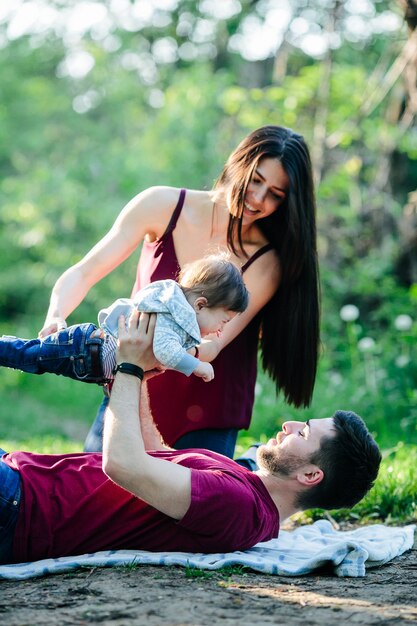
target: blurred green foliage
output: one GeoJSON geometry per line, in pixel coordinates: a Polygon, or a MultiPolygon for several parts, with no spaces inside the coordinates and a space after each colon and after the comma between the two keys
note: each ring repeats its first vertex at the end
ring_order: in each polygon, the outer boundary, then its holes
{"type": "MultiPolygon", "coordinates": [[[[238,31],[239,19],[252,14],[261,3],[241,2],[242,15],[213,21],[213,53],[206,53],[202,43],[196,57],[158,65],[152,57],[153,43],[163,34],[174,38],[179,51],[186,38],[172,25],[181,21],[180,9],[189,12],[187,28],[202,18],[194,3],[179,2],[164,33],[155,26],[140,30],[116,28],[117,45],[105,47],[98,39],[86,34],[81,46],[95,60],[91,71],[77,79],[61,71],[68,52],[63,40],[51,32],[37,39],[29,35],[9,40],[0,47],[0,313],[1,332],[29,337],[36,335],[44,320],[51,288],[62,271],[79,259],[110,227],[123,205],[141,189],[158,184],[210,189],[229,153],[246,133],[266,123],[290,126],[305,135],[315,154],[315,119],[323,103],[319,96],[323,79],[323,64],[291,45],[284,74],[274,76],[273,59],[249,63],[228,48],[228,39],[238,31]]],[[[327,108],[325,156],[318,193],[318,219],[323,301],[322,356],[313,403],[307,411],[298,411],[276,399],[271,383],[260,372],[253,424],[248,435],[242,433],[240,444],[266,436],[286,419],[326,416],[341,408],[351,408],[363,416],[385,448],[396,445],[398,441],[417,442],[416,287],[397,268],[402,245],[398,226],[406,199],[417,179],[417,127],[411,126],[405,134],[392,113],[398,99],[396,90],[367,111],[367,103],[378,95],[377,63],[389,68],[406,37],[404,30],[396,33],[397,41],[382,32],[360,41],[349,40],[340,30],[341,44],[333,53],[327,108]],[[339,311],[348,303],[357,306],[360,316],[353,322],[342,321],[339,311]],[[395,325],[399,315],[411,316],[411,328],[400,331],[395,325]]],[[[31,377],[7,371],[0,374],[0,438],[19,445],[42,446],[41,437],[72,441],[75,447],[82,441],[100,398],[100,390],[53,377],[31,377]]],[[[130,293],[139,251],[97,285],[72,315],[68,322],[95,321],[98,310],[116,298],[130,293]]],[[[381,13],[390,3],[380,2],[374,4],[381,13]]],[[[6,25],[0,23],[0,33],[5,41],[6,25]]],[[[315,11],[324,11],[319,2],[315,11]]]]}

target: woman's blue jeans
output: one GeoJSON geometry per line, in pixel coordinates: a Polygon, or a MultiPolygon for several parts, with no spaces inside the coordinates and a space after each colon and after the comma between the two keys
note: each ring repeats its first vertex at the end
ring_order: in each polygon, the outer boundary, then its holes
{"type": "MultiPolygon", "coordinates": [[[[174,449],[201,448],[211,450],[232,458],[233,458],[238,433],[237,429],[230,428],[226,429],[205,429],[192,431],[179,438],[173,445],[174,449]]],[[[85,440],[84,449],[85,452],[102,452],[102,442],[104,414],[109,402],[109,397],[104,397],[102,402],[99,408],[95,419],[85,440]]]]}
{"type": "MultiPolygon", "coordinates": [[[[18,516],[21,494],[21,479],[18,471],[11,468],[0,459],[0,564],[4,564],[11,563],[13,559],[12,552],[15,529],[18,516]]],[[[0,457],[4,457],[5,451],[0,448],[0,457]]]]}

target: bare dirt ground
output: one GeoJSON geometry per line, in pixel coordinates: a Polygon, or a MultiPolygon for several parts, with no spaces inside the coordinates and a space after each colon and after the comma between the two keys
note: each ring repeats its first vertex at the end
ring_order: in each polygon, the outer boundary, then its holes
{"type": "Polygon", "coordinates": [[[9,626],[80,626],[96,624],[118,626],[257,626],[273,624],[285,626],[341,626],[347,623],[361,626],[410,624],[417,622],[417,542],[413,549],[385,566],[369,570],[364,579],[338,578],[325,571],[319,575],[294,578],[261,575],[250,572],[205,572],[194,577],[186,569],[148,566],[86,569],[71,573],[18,582],[0,581],[0,621],[9,626]]]}

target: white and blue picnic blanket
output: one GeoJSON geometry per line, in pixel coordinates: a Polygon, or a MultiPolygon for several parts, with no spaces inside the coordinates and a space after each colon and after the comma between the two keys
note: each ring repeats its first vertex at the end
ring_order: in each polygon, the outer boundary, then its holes
{"type": "Polygon", "coordinates": [[[320,520],[311,525],[302,526],[292,531],[280,531],[279,538],[258,544],[249,550],[228,553],[202,554],[175,552],[153,552],[134,550],[103,551],[79,556],[40,560],[36,562],[6,565],[0,566],[0,578],[18,580],[74,570],[83,567],[119,566],[132,564],[155,565],[172,565],[214,570],[228,566],[243,565],[257,572],[286,576],[298,576],[307,574],[325,565],[330,566],[337,576],[356,577],[364,576],[367,568],[384,564],[413,547],[415,524],[400,528],[377,525],[366,526],[350,531],[336,531],[328,520],[320,520]]]}

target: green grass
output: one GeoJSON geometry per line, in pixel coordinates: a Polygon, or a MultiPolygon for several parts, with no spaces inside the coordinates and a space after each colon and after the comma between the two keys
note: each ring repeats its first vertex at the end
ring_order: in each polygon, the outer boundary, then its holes
{"type": "Polygon", "coordinates": [[[123,564],[119,566],[120,568],[129,571],[135,571],[139,568],[141,564],[137,561],[137,557],[135,556],[131,562],[123,564]]]}
{"type": "Polygon", "coordinates": [[[184,572],[185,578],[197,580],[213,578],[214,577],[223,579],[223,582],[230,584],[232,581],[232,576],[237,575],[243,575],[252,570],[244,565],[237,565],[227,566],[214,570],[207,570],[199,569],[189,565],[186,565],[184,572]]]}
{"type": "Polygon", "coordinates": [[[208,570],[198,569],[192,566],[187,565],[184,570],[184,574],[185,578],[193,580],[200,580],[205,579],[212,578],[214,574],[214,571],[208,570]]]}
{"type": "Polygon", "coordinates": [[[369,519],[382,519],[389,523],[395,523],[403,521],[417,521],[417,445],[403,445],[399,444],[396,448],[385,453],[378,479],[374,487],[365,499],[355,507],[354,512],[362,518],[369,519]]]}
{"type": "Polygon", "coordinates": [[[53,375],[33,376],[2,368],[0,380],[0,446],[6,449],[23,449],[41,452],[67,452],[80,450],[90,425],[93,420],[102,397],[102,391],[98,386],[78,383],[74,381],[53,375]]]}

